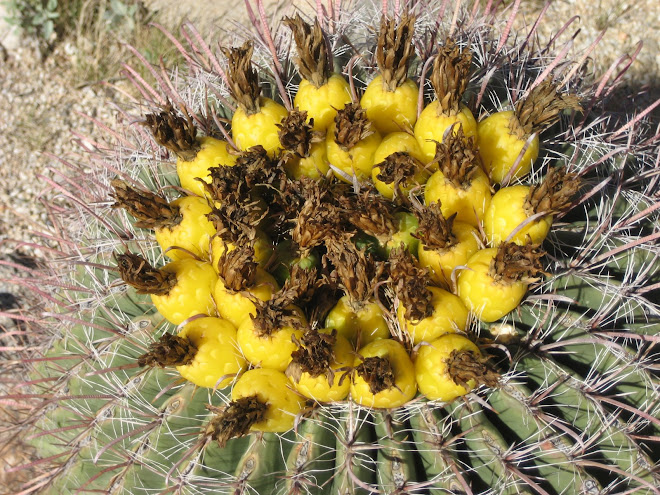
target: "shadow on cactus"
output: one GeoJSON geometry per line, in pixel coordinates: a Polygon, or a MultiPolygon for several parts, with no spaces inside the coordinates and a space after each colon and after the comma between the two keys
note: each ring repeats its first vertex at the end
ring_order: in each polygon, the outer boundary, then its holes
{"type": "Polygon", "coordinates": [[[566,50],[536,45],[534,29],[514,37],[510,32],[515,12],[428,2],[381,7],[333,3],[331,8],[320,5],[316,19],[290,15],[271,25],[257,8],[249,11],[255,34],[233,32],[235,44],[214,50],[187,24],[182,31],[187,44],[175,43],[189,65],[174,72],[149,67],[156,83],[151,87],[129,67],[125,73],[144,97],[122,113],[124,127],[105,144],[95,143],[66,180],[53,182],[64,202],[55,206],[51,271],[40,275],[48,311],[25,318],[43,338],[24,359],[30,376],[4,399],[28,410],[14,431],[36,447],[40,459],[23,468],[44,470],[21,493],[511,493],[570,494],[659,493],[658,296],[660,287],[657,134],[641,110],[627,115],[607,113],[604,106],[614,87],[607,76],[591,82],[581,59],[565,59],[566,50]]]}

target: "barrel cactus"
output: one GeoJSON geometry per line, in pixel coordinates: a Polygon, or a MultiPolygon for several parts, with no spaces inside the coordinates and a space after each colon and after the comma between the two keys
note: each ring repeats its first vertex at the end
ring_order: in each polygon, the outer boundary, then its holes
{"type": "Polygon", "coordinates": [[[567,48],[536,45],[535,28],[512,35],[516,8],[500,11],[487,4],[425,1],[375,5],[317,1],[316,17],[291,13],[279,20],[267,20],[261,2],[247,5],[254,29],[234,32],[232,46],[211,47],[187,24],[182,43],[171,36],[186,65],[169,71],[147,65],[153,86],[130,67],[125,71],[143,98],[121,112],[122,130],[108,132],[108,143],[88,143],[80,162],[68,161],[72,176],[51,183],[62,195],[53,207],[53,234],[47,238],[51,264],[36,273],[47,310],[24,316],[36,343],[25,360],[27,377],[4,401],[30,408],[12,431],[35,447],[39,458],[24,468],[40,470],[21,493],[511,493],[568,494],[659,493],[658,444],[660,437],[657,342],[660,285],[657,132],[647,118],[651,111],[608,112],[605,104],[616,88],[615,67],[599,80],[590,80],[582,58],[566,58],[567,48]]]}

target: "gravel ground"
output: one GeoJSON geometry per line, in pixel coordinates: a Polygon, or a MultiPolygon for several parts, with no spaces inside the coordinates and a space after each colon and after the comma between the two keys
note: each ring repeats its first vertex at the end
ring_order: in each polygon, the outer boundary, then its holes
{"type": "MultiPolygon", "coordinates": [[[[72,68],[75,55],[73,45],[62,43],[47,59],[42,59],[34,41],[20,39],[9,42],[0,28],[0,330],[14,327],[17,321],[1,316],[2,311],[16,311],[30,302],[29,293],[6,281],[21,271],[1,263],[9,262],[28,267],[42,256],[39,250],[27,245],[18,246],[8,238],[26,243],[38,241],[35,235],[48,220],[43,203],[50,197],[43,176],[52,177],[66,168],[53,156],[65,156],[76,147],[71,131],[93,136],[96,131],[92,123],[81,114],[87,114],[106,122],[113,122],[108,90],[101,85],[82,85],[72,68]]],[[[579,16],[567,31],[572,34],[579,27],[582,31],[575,41],[574,52],[579,53],[587,47],[605,27],[609,30],[593,54],[593,70],[601,75],[622,52],[633,53],[640,39],[645,45],[627,77],[626,84],[637,90],[648,84],[645,100],[650,103],[660,96],[660,3],[649,0],[630,2],[607,0],[587,2],[581,1],[557,0],[550,6],[539,32],[540,39],[549,39],[570,16],[579,16]]],[[[170,25],[184,14],[205,32],[222,21],[231,9],[219,6],[220,2],[200,2],[193,0],[146,0],[145,6],[159,12],[158,20],[170,25]]],[[[534,21],[543,2],[532,0],[522,2],[523,13],[519,22],[530,24],[534,21]]],[[[12,482],[20,481],[0,471],[0,486],[13,492],[12,482]]],[[[3,459],[9,466],[20,462],[22,453],[3,459]]],[[[0,346],[9,344],[0,336],[0,346]]]]}

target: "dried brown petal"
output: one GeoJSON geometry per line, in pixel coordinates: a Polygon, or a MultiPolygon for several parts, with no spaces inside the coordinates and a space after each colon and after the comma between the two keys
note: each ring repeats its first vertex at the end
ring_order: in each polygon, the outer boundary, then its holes
{"type": "Polygon", "coordinates": [[[568,207],[571,203],[571,201],[580,188],[581,184],[579,176],[574,173],[567,173],[564,166],[555,168],[549,168],[545,178],[540,184],[531,186],[524,206],[530,216],[536,213],[554,213],[562,210],[568,207]]]}
{"type": "Polygon", "coordinates": [[[337,331],[333,330],[331,334],[321,333],[314,329],[306,332],[299,343],[298,349],[291,354],[292,360],[288,366],[285,373],[297,383],[300,379],[303,373],[307,373],[312,377],[317,377],[322,375],[326,375],[330,387],[333,385],[334,377],[334,371],[331,366],[335,359],[334,346],[336,342],[337,331]]]}
{"type": "Polygon", "coordinates": [[[175,154],[184,161],[191,161],[195,159],[200,148],[199,144],[196,138],[197,131],[190,114],[184,108],[185,118],[178,116],[172,106],[169,103],[160,114],[149,114],[145,116],[145,121],[143,125],[149,128],[157,142],[175,154]]]}
{"type": "Polygon", "coordinates": [[[245,180],[243,167],[234,165],[235,166],[225,166],[211,167],[209,170],[210,183],[202,181],[206,190],[209,194],[211,198],[221,202],[226,202],[228,198],[234,195],[240,198],[248,194],[248,188],[245,180]]]}
{"type": "Polygon", "coordinates": [[[114,189],[113,198],[116,200],[112,207],[125,209],[129,214],[137,219],[135,226],[148,229],[155,229],[163,227],[173,227],[179,224],[183,218],[178,207],[174,205],[169,204],[166,199],[149,191],[139,191],[131,187],[125,182],[116,178],[110,183],[114,189]]]}
{"type": "Polygon", "coordinates": [[[510,128],[511,132],[516,134],[518,138],[523,139],[533,133],[539,133],[559,120],[560,114],[563,110],[570,109],[581,111],[579,99],[576,95],[558,93],[558,85],[550,80],[545,80],[532,89],[524,99],[517,102],[514,110],[515,118],[511,120],[510,128]]]}
{"type": "Polygon", "coordinates": [[[474,351],[461,351],[453,350],[447,362],[448,372],[453,381],[467,390],[473,388],[467,383],[473,379],[477,386],[484,385],[493,388],[498,386],[500,375],[488,365],[489,358],[473,352],[474,351]]]}
{"type": "Polygon", "coordinates": [[[446,179],[450,180],[455,187],[469,188],[472,180],[478,172],[481,167],[481,163],[475,136],[466,137],[461,124],[459,124],[455,132],[448,133],[441,144],[436,141],[436,150],[434,159],[432,163],[438,163],[440,171],[442,172],[446,179]]]}
{"type": "Polygon", "coordinates": [[[157,366],[162,368],[172,366],[187,365],[191,363],[195,356],[197,349],[189,339],[168,333],[164,333],[157,342],[150,344],[149,351],[138,358],[138,365],[141,367],[148,366],[153,367],[157,366]]]}
{"type": "Polygon", "coordinates": [[[419,204],[413,211],[418,220],[418,227],[413,237],[420,239],[426,248],[435,249],[447,249],[456,244],[457,240],[452,233],[453,222],[456,214],[447,219],[443,216],[439,203],[434,202],[427,206],[419,204]]]}
{"type": "Polygon", "coordinates": [[[286,177],[284,169],[278,166],[278,162],[268,156],[267,152],[262,145],[256,145],[240,153],[234,166],[238,166],[244,175],[244,179],[249,189],[259,186],[273,186],[277,189],[281,189],[286,177]]]}
{"type": "Polygon", "coordinates": [[[403,13],[398,23],[392,18],[382,18],[377,45],[376,58],[379,69],[382,75],[384,87],[389,91],[394,91],[406,81],[409,64],[415,53],[413,42],[415,17],[407,13],[403,13]]]}
{"type": "Polygon", "coordinates": [[[303,329],[305,325],[298,312],[297,308],[291,305],[291,294],[278,291],[269,301],[253,300],[256,308],[256,315],[251,316],[257,335],[261,337],[270,335],[282,328],[287,327],[297,329],[303,329]]]}
{"type": "Polygon", "coordinates": [[[432,303],[432,292],[427,288],[430,284],[428,273],[425,269],[420,269],[414,262],[411,255],[406,249],[400,248],[390,250],[389,261],[389,270],[394,292],[406,311],[406,318],[410,320],[421,320],[433,314],[434,310],[432,303]]]}
{"type": "Polygon", "coordinates": [[[254,248],[250,245],[238,245],[235,249],[231,250],[225,249],[218,262],[218,274],[226,288],[230,289],[237,292],[248,290],[254,285],[256,278],[256,270],[258,265],[254,258],[254,248]]]}
{"type": "Polygon", "coordinates": [[[369,385],[370,391],[374,395],[382,391],[396,387],[394,371],[390,362],[387,358],[381,357],[366,357],[361,364],[355,368],[356,373],[369,385]]]}
{"type": "Polygon", "coordinates": [[[264,215],[259,201],[247,201],[235,194],[226,197],[224,202],[217,203],[207,215],[207,219],[214,225],[218,235],[226,242],[230,242],[235,244],[239,244],[247,240],[249,244],[256,239],[256,228],[264,215]]]}
{"type": "Polygon", "coordinates": [[[248,116],[256,113],[260,110],[259,101],[261,90],[259,83],[258,72],[253,68],[251,59],[253,52],[253,46],[251,41],[247,41],[240,47],[236,47],[229,49],[222,49],[228,60],[229,84],[232,95],[240,107],[248,116]]]}
{"type": "Polygon", "coordinates": [[[299,183],[299,189],[297,193],[304,201],[301,206],[297,208],[294,228],[291,231],[291,238],[302,250],[301,256],[305,256],[311,249],[321,244],[326,240],[337,235],[341,230],[342,219],[337,207],[331,201],[331,195],[327,184],[303,177],[299,183]]]}
{"type": "Polygon", "coordinates": [[[471,51],[467,48],[461,50],[454,41],[448,38],[443,46],[439,48],[438,53],[434,61],[432,73],[430,80],[435,91],[441,113],[447,115],[454,115],[459,112],[461,100],[469,82],[469,78],[472,56],[471,51]]]}
{"type": "Polygon", "coordinates": [[[317,289],[320,283],[316,267],[304,268],[297,264],[293,264],[290,270],[289,277],[285,282],[282,288],[274,297],[279,301],[282,306],[287,306],[291,304],[299,304],[307,302],[313,297],[316,287],[317,289]]]}
{"type": "Polygon", "coordinates": [[[374,128],[372,123],[367,117],[366,110],[356,103],[350,103],[338,111],[334,121],[336,126],[334,133],[335,142],[345,151],[350,151],[356,144],[374,133],[374,128]]]}
{"type": "Polygon", "coordinates": [[[350,306],[357,311],[366,303],[373,300],[375,287],[381,281],[385,268],[384,263],[375,261],[371,255],[359,249],[349,240],[336,239],[326,243],[327,249],[327,257],[334,266],[334,270],[330,276],[345,293],[348,297],[350,306]]]}
{"type": "Polygon", "coordinates": [[[317,18],[312,27],[302,19],[298,13],[294,18],[289,17],[285,18],[283,22],[292,30],[297,50],[298,57],[295,60],[298,66],[299,71],[302,77],[313,84],[317,89],[325,84],[330,76],[332,71],[332,64],[330,59],[324,34],[317,18]]]}
{"type": "Polygon", "coordinates": [[[521,246],[514,243],[501,243],[497,249],[497,253],[491,262],[489,269],[489,275],[495,280],[506,284],[508,283],[521,282],[528,284],[537,281],[539,273],[544,273],[542,264],[540,258],[546,254],[542,251],[539,251],[540,244],[528,244],[521,246]]]}
{"type": "Polygon", "coordinates": [[[115,256],[121,278],[129,285],[135,288],[139,294],[167,295],[176,284],[177,280],[175,273],[157,269],[150,265],[148,261],[140,256],[129,252],[115,256]]]}
{"type": "Polygon", "coordinates": [[[394,198],[402,197],[401,185],[409,185],[409,180],[413,178],[424,166],[419,160],[413,157],[408,152],[395,152],[386,157],[383,161],[373,166],[381,168],[376,178],[387,184],[392,184],[394,191],[394,198]]]}
{"type": "Polygon", "coordinates": [[[345,217],[345,221],[368,234],[376,237],[384,241],[397,231],[392,203],[387,200],[373,189],[368,188],[364,188],[361,192],[355,195],[346,195],[338,197],[338,201],[342,209],[342,213],[345,217]]]}
{"type": "Polygon", "coordinates": [[[243,436],[248,434],[252,425],[265,419],[265,414],[269,406],[261,401],[255,396],[244,397],[231,402],[223,409],[207,406],[208,409],[217,413],[210,421],[205,434],[209,436],[216,441],[222,449],[230,439],[243,436]]]}
{"type": "Polygon", "coordinates": [[[288,115],[280,124],[276,124],[279,129],[278,136],[283,149],[298,156],[303,158],[308,157],[313,143],[319,142],[323,140],[322,133],[313,131],[313,119],[307,122],[307,112],[295,109],[290,111],[288,115]]]}

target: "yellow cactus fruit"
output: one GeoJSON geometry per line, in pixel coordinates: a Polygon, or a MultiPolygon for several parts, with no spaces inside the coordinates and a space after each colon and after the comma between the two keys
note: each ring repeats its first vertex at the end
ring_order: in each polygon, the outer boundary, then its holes
{"type": "Polygon", "coordinates": [[[237,340],[246,359],[255,366],[285,371],[291,359],[291,353],[297,349],[295,341],[302,338],[302,329],[306,323],[302,316],[302,311],[297,308],[290,307],[285,310],[290,314],[282,314],[281,321],[272,321],[265,318],[259,318],[261,305],[256,307],[256,318],[246,318],[237,330],[237,340]]]}
{"type": "Polygon", "coordinates": [[[433,339],[444,333],[464,330],[467,322],[467,310],[455,296],[445,290],[431,286],[427,271],[418,267],[415,263],[411,254],[404,250],[399,249],[391,251],[389,258],[390,276],[395,295],[398,300],[397,319],[402,333],[400,337],[416,343],[433,339]]]}
{"type": "Polygon", "coordinates": [[[397,341],[390,339],[382,339],[371,342],[357,351],[359,356],[356,360],[350,389],[351,397],[355,402],[365,407],[382,408],[393,408],[401,406],[409,401],[415,396],[417,389],[413,364],[404,346],[397,341]]]}
{"type": "Polygon", "coordinates": [[[420,319],[406,318],[406,307],[401,303],[397,309],[397,319],[402,329],[414,344],[418,344],[424,341],[429,342],[444,334],[464,331],[467,325],[468,311],[462,301],[455,295],[443,289],[432,286],[428,288],[432,295],[430,303],[433,311],[427,316],[420,319]]]}
{"type": "Polygon", "coordinates": [[[166,264],[161,270],[167,273],[173,273],[176,277],[176,286],[166,295],[151,295],[152,302],[161,315],[173,324],[178,325],[190,317],[202,314],[212,316],[217,314],[211,293],[218,278],[210,264],[190,259],[183,259],[166,264]]]}
{"type": "Polygon", "coordinates": [[[384,272],[384,267],[383,263],[375,261],[372,256],[349,242],[331,240],[326,243],[328,249],[327,258],[333,263],[339,286],[345,293],[328,315],[325,322],[327,328],[337,330],[339,334],[358,347],[374,340],[389,337],[390,333],[381,308],[374,299],[374,289],[384,272]]]}
{"type": "Polygon", "coordinates": [[[490,183],[488,178],[480,168],[475,170],[474,177],[467,188],[456,187],[441,170],[433,173],[426,183],[424,199],[427,205],[436,202],[440,204],[442,213],[446,218],[456,214],[456,220],[478,227],[491,201],[490,183]]]}
{"type": "Polygon", "coordinates": [[[406,132],[393,132],[386,135],[382,140],[374,155],[374,162],[379,163],[385,160],[390,154],[397,152],[404,152],[421,161],[422,157],[421,150],[414,136],[406,132]]]}
{"type": "Polygon", "coordinates": [[[394,214],[396,229],[384,245],[381,243],[385,250],[385,255],[389,256],[392,249],[399,248],[402,244],[410,253],[417,253],[419,241],[414,235],[418,227],[418,219],[414,214],[402,211],[394,214]]]}
{"type": "Polygon", "coordinates": [[[456,334],[447,334],[420,348],[415,360],[415,371],[416,379],[420,392],[430,400],[437,400],[448,402],[466,394],[471,390],[482,384],[491,387],[498,386],[499,375],[488,367],[487,358],[483,357],[478,347],[465,336],[456,334]]]}
{"type": "Polygon", "coordinates": [[[493,183],[502,183],[509,175],[509,181],[524,177],[530,172],[532,164],[538,156],[539,150],[539,139],[537,135],[531,136],[522,133],[520,138],[510,130],[516,118],[513,111],[502,111],[491,115],[478,123],[478,138],[479,152],[483,162],[483,166],[493,183]],[[514,173],[509,173],[521,154],[522,154],[514,173]]]}
{"type": "Polygon", "coordinates": [[[515,179],[520,179],[528,174],[539,153],[539,134],[558,120],[562,111],[568,109],[580,110],[579,100],[575,95],[558,94],[558,87],[553,82],[546,80],[534,87],[525,98],[517,102],[513,111],[502,111],[493,114],[478,123],[478,145],[484,168],[493,183],[508,183],[515,179]]]}
{"type": "Polygon", "coordinates": [[[461,222],[454,221],[455,215],[446,220],[442,213],[440,205],[432,203],[428,206],[419,206],[415,212],[419,220],[419,225],[414,235],[420,240],[417,252],[420,266],[428,269],[430,278],[436,283],[448,287],[452,287],[452,273],[455,268],[464,264],[479,248],[480,233],[471,225],[461,222]]]}
{"type": "Polygon", "coordinates": [[[312,122],[307,120],[307,112],[295,109],[291,111],[285,119],[278,125],[280,142],[283,150],[282,159],[287,175],[296,179],[306,176],[317,180],[325,176],[329,169],[329,165],[326,156],[326,147],[325,138],[322,132],[313,130],[312,122]]]}
{"type": "Polygon", "coordinates": [[[213,297],[217,306],[219,314],[238,328],[247,320],[256,314],[255,300],[267,301],[278,289],[278,285],[275,279],[267,272],[258,266],[254,258],[254,250],[249,246],[241,246],[224,252],[220,257],[217,266],[219,276],[213,290],[213,297]]]}
{"type": "Polygon", "coordinates": [[[452,114],[448,114],[444,113],[440,102],[435,100],[425,106],[420,114],[414,129],[414,134],[417,139],[425,161],[429,162],[433,160],[436,150],[436,143],[442,143],[447,130],[451,128],[452,134],[455,134],[459,128],[463,129],[464,134],[469,137],[477,135],[477,123],[472,113],[465,105],[461,104],[457,112],[452,114]]]}
{"type": "Polygon", "coordinates": [[[204,197],[206,195],[204,185],[199,179],[209,183],[209,168],[220,166],[233,166],[236,160],[227,142],[209,136],[197,137],[197,131],[192,118],[187,109],[183,109],[184,116],[179,116],[171,105],[167,105],[161,113],[146,115],[144,125],[150,129],[156,141],[177,156],[176,170],[182,187],[195,195],[204,197]]]}
{"type": "Polygon", "coordinates": [[[398,22],[393,18],[382,18],[376,50],[376,59],[380,73],[368,85],[360,101],[361,106],[366,110],[367,116],[374,124],[380,133],[385,134],[412,129],[417,119],[417,106],[419,91],[417,84],[407,77],[410,61],[414,56],[414,46],[412,42],[416,17],[403,12],[398,22]]]}
{"type": "Polygon", "coordinates": [[[351,102],[350,88],[348,82],[339,74],[333,73],[322,86],[317,87],[312,83],[304,79],[300,82],[297,94],[294,99],[294,105],[302,111],[308,112],[309,119],[313,121],[313,127],[315,131],[325,132],[333,122],[338,111],[351,102]]]}
{"type": "Polygon", "coordinates": [[[190,317],[198,315],[217,316],[211,292],[217,280],[217,276],[210,264],[191,259],[184,259],[172,262],[159,269],[155,268],[145,259],[140,256],[127,252],[116,257],[121,278],[129,285],[135,288],[139,294],[150,294],[152,302],[161,315],[173,324],[178,325],[190,317]]]}
{"type": "Polygon", "coordinates": [[[435,59],[430,80],[434,89],[436,99],[426,106],[420,114],[414,129],[415,136],[418,141],[426,162],[432,161],[436,151],[436,142],[443,142],[444,136],[447,131],[455,133],[460,127],[466,137],[475,136],[477,131],[477,124],[472,113],[461,101],[468,84],[472,55],[469,49],[460,49],[453,40],[447,39],[444,46],[440,47],[435,59]]]}
{"type": "Polygon", "coordinates": [[[431,280],[437,284],[448,287],[452,287],[452,273],[455,268],[466,264],[469,258],[479,250],[479,234],[477,230],[470,225],[460,222],[454,222],[452,226],[451,232],[457,243],[445,248],[432,248],[420,242],[417,253],[420,266],[428,269],[431,280]]]}
{"type": "Polygon", "coordinates": [[[393,132],[384,137],[377,149],[373,157],[374,165],[372,171],[372,179],[377,190],[385,197],[391,200],[395,198],[407,199],[408,193],[414,188],[424,184],[428,178],[430,174],[422,161],[422,154],[416,139],[411,134],[404,132],[393,132]]]}
{"type": "Polygon", "coordinates": [[[177,336],[188,341],[195,350],[194,356],[190,362],[177,365],[176,368],[182,377],[201,387],[216,388],[228,387],[247,366],[246,362],[240,351],[236,338],[236,328],[226,320],[212,317],[194,319],[186,324],[177,336]]]}
{"type": "Polygon", "coordinates": [[[527,291],[529,284],[538,280],[537,274],[542,273],[540,258],[544,253],[537,251],[538,245],[529,244],[522,246],[512,243],[503,243],[497,248],[490,248],[481,250],[474,254],[467,262],[467,268],[459,273],[457,285],[458,295],[470,311],[475,314],[478,319],[485,322],[492,322],[501,318],[516,308],[520,303],[527,291]]]}
{"type": "Polygon", "coordinates": [[[155,230],[156,240],[168,257],[173,260],[189,257],[191,254],[205,260],[209,252],[211,238],[216,234],[216,230],[212,223],[208,220],[206,215],[211,212],[211,208],[205,199],[195,196],[189,196],[173,200],[171,205],[177,208],[181,219],[176,226],[168,227],[164,226],[155,230]],[[182,248],[180,249],[169,249],[171,248],[182,248]]]}
{"type": "Polygon", "coordinates": [[[294,101],[294,106],[303,112],[307,112],[308,116],[313,122],[313,127],[315,131],[325,132],[332,123],[338,110],[342,109],[347,104],[351,102],[351,95],[349,83],[340,75],[332,72],[332,52],[327,51],[327,41],[317,18],[312,26],[304,21],[297,13],[296,17],[284,18],[284,23],[292,30],[298,55],[296,60],[301,79],[294,101]]]}
{"type": "Polygon", "coordinates": [[[217,414],[210,420],[206,430],[206,435],[216,440],[222,449],[231,438],[244,436],[252,432],[284,432],[289,430],[293,427],[297,416],[304,410],[306,400],[291,389],[287,377],[280,371],[259,368],[247,371],[241,376],[232,389],[231,402],[222,408],[211,406],[207,409],[217,414]]]}
{"type": "Polygon", "coordinates": [[[549,232],[552,222],[552,215],[546,215],[535,220],[529,221],[530,216],[524,207],[530,190],[529,186],[517,185],[500,189],[493,197],[484,219],[484,229],[489,245],[495,247],[504,242],[514,242],[521,245],[529,242],[538,243],[543,241],[549,232]],[[516,229],[517,233],[513,234],[516,229]]]}
{"type": "Polygon", "coordinates": [[[308,293],[316,280],[317,273],[315,268],[305,269],[295,265],[291,270],[288,278],[284,283],[282,289],[274,293],[271,298],[265,301],[253,298],[255,306],[255,314],[244,321],[238,328],[237,337],[241,349],[247,360],[256,366],[284,371],[291,360],[291,356],[303,334],[303,329],[308,329],[308,323],[302,310],[292,303],[300,300],[303,295],[308,293]]]}
{"type": "Polygon", "coordinates": [[[381,134],[373,128],[372,123],[367,119],[365,110],[356,104],[348,104],[342,110],[338,111],[333,124],[329,127],[326,137],[326,150],[328,162],[342,172],[333,171],[337,178],[346,182],[352,182],[351,176],[356,176],[359,182],[371,177],[371,171],[374,163],[373,156],[381,141],[381,134]]]}
{"type": "Polygon", "coordinates": [[[251,60],[253,49],[251,41],[246,41],[241,47],[223,50],[228,60],[230,88],[231,92],[239,107],[232,116],[232,136],[237,147],[244,151],[256,146],[262,146],[271,158],[277,154],[280,147],[277,125],[288,115],[285,107],[269,98],[261,96],[258,73],[253,67],[251,60]]]}
{"type": "Polygon", "coordinates": [[[458,126],[455,133],[449,134],[443,143],[437,143],[435,155],[432,163],[436,164],[438,169],[427,181],[424,192],[424,199],[427,206],[436,201],[440,205],[442,214],[446,218],[456,215],[456,220],[478,227],[491,201],[490,181],[481,168],[481,163],[477,149],[475,136],[467,137],[463,132],[462,126],[458,126]]]}
{"type": "Polygon", "coordinates": [[[329,168],[329,163],[327,157],[327,146],[325,141],[315,143],[311,145],[308,156],[300,157],[295,155],[288,157],[284,164],[284,167],[288,176],[298,180],[302,177],[309,177],[316,180],[323,178],[327,175],[329,168]]]}
{"type": "Polygon", "coordinates": [[[580,187],[580,181],[575,174],[565,172],[564,168],[550,168],[545,178],[540,184],[531,186],[516,185],[502,188],[493,196],[490,206],[486,212],[483,225],[485,234],[490,245],[495,247],[502,242],[512,242],[523,245],[529,242],[536,243],[541,243],[547,235],[553,222],[553,213],[560,211],[570,205],[571,199],[580,187]]]}
{"type": "Polygon", "coordinates": [[[163,197],[147,191],[139,191],[130,187],[126,182],[119,180],[112,180],[114,191],[113,197],[116,201],[112,207],[122,207],[138,220],[135,226],[154,230],[156,239],[161,248],[170,259],[175,260],[192,257],[205,258],[208,256],[210,239],[216,232],[215,226],[205,217],[211,210],[206,200],[196,196],[183,197],[168,203],[163,197]],[[175,247],[181,249],[169,249],[175,247]]]}
{"type": "Polygon", "coordinates": [[[349,374],[354,360],[353,349],[350,343],[334,330],[308,330],[301,338],[297,348],[291,355],[291,361],[288,365],[285,373],[294,384],[297,391],[306,397],[317,402],[333,402],[345,399],[349,392],[350,386],[350,379],[349,374]]]}
{"type": "Polygon", "coordinates": [[[377,75],[368,85],[360,100],[361,106],[366,109],[368,118],[373,122],[377,130],[382,134],[387,134],[413,128],[417,120],[417,103],[419,96],[419,90],[417,85],[414,81],[407,79],[393,90],[389,89],[382,75],[377,75]]]}
{"type": "Polygon", "coordinates": [[[177,159],[177,174],[180,181],[181,187],[199,196],[203,197],[207,196],[204,183],[210,183],[210,169],[219,166],[234,166],[236,162],[236,154],[231,152],[231,148],[227,142],[210,137],[202,137],[197,140],[200,145],[194,160],[188,161],[181,159],[177,159]]]}
{"type": "Polygon", "coordinates": [[[282,105],[269,98],[260,97],[258,106],[259,110],[253,113],[249,113],[245,110],[239,107],[234,114],[232,118],[232,136],[237,146],[241,150],[247,150],[255,146],[262,145],[270,157],[274,157],[280,148],[277,124],[287,117],[287,109],[282,105]]]}
{"type": "Polygon", "coordinates": [[[375,301],[365,302],[357,308],[351,307],[351,299],[349,295],[344,295],[329,312],[325,321],[325,326],[329,329],[336,329],[340,335],[358,347],[378,339],[388,338],[390,334],[386,321],[383,315],[381,307],[375,301]]]}

